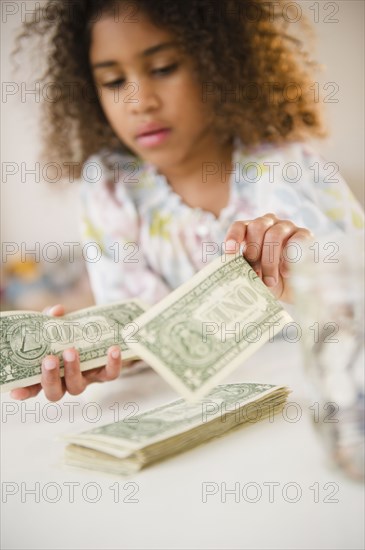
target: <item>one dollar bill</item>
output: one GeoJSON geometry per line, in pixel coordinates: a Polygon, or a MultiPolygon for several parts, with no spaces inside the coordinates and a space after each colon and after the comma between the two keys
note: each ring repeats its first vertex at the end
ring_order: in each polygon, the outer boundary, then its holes
{"type": "Polygon", "coordinates": [[[36,312],[22,311],[5,312],[0,314],[0,329],[1,333],[0,354],[1,363],[0,370],[0,379],[1,391],[8,391],[17,387],[24,387],[41,382],[41,366],[42,360],[46,355],[54,354],[59,356],[61,373],[63,376],[63,366],[62,351],[69,347],[74,347],[78,349],[82,371],[105,365],[107,356],[107,351],[110,346],[116,344],[120,345],[123,359],[128,360],[137,358],[135,351],[130,349],[126,341],[126,336],[122,337],[122,328],[128,339],[135,330],[134,319],[140,316],[147,308],[140,300],[128,300],[104,306],[97,306],[84,309],[58,318],[36,312]]]}
{"type": "Polygon", "coordinates": [[[149,309],[134,321],[139,328],[128,343],[131,349],[151,366],[186,399],[191,401],[202,398],[229,373],[239,366],[251,355],[284,327],[292,319],[242,256],[228,254],[216,259],[160,302],[149,309]]]}
{"type": "Polygon", "coordinates": [[[68,465],[106,472],[112,474],[127,475],[132,474],[148,465],[187,450],[240,426],[255,423],[265,418],[271,417],[282,409],[290,390],[288,388],[266,384],[239,383],[217,386],[202,400],[192,404],[180,399],[118,422],[98,427],[79,434],[67,435],[63,437],[69,444],[65,450],[65,461],[68,465]]]}

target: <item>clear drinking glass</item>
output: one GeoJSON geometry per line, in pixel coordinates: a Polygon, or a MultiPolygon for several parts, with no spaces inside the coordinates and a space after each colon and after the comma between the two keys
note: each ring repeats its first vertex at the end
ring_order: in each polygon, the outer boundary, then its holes
{"type": "Polygon", "coordinates": [[[343,238],[339,241],[319,241],[303,246],[300,260],[292,264],[292,270],[297,320],[301,326],[305,368],[310,384],[313,401],[318,407],[312,407],[312,418],[334,461],[352,477],[364,481],[364,439],[365,435],[364,356],[364,243],[350,238],[343,238]]]}

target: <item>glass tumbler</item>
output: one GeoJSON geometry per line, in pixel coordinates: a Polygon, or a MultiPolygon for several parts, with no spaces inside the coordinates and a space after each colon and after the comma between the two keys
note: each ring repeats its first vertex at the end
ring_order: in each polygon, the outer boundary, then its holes
{"type": "Polygon", "coordinates": [[[336,241],[316,241],[301,247],[300,259],[292,265],[292,280],[297,320],[301,327],[304,364],[314,405],[311,407],[314,424],[325,444],[333,461],[351,477],[360,480],[364,480],[364,439],[365,435],[364,358],[364,242],[357,239],[344,238],[336,241]]]}

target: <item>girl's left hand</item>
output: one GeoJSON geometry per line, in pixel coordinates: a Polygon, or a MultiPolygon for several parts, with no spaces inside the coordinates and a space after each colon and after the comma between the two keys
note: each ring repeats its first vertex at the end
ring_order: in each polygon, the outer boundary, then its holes
{"type": "Polygon", "coordinates": [[[233,253],[239,251],[239,245],[243,244],[243,254],[257,274],[269,288],[276,298],[288,302],[292,301],[291,290],[288,279],[290,274],[289,267],[298,252],[302,242],[313,239],[313,234],[307,229],[298,227],[288,220],[280,220],[274,214],[270,213],[250,221],[236,221],[230,226],[225,239],[225,253],[233,253]],[[292,244],[293,252],[287,250],[292,244]]]}

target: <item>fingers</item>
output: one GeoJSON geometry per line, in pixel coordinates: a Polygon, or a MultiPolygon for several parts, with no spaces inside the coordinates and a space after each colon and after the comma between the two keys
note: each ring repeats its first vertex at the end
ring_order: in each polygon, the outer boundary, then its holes
{"type": "Polygon", "coordinates": [[[275,225],[277,218],[272,214],[267,214],[267,215],[257,218],[249,223],[247,226],[245,244],[244,256],[252,266],[259,276],[262,277],[262,252],[266,249],[267,239],[265,243],[265,238],[267,231],[275,225]]]}
{"type": "MultiPolygon", "coordinates": [[[[11,398],[23,400],[36,396],[43,388],[46,396],[51,401],[57,401],[65,394],[65,383],[60,379],[59,361],[56,356],[49,355],[43,359],[42,364],[41,383],[32,385],[24,388],[16,388],[10,392],[11,398]]],[[[60,303],[54,306],[46,307],[43,311],[44,314],[54,316],[62,316],[65,312],[64,308],[60,303]]]]}
{"type": "Polygon", "coordinates": [[[60,400],[67,390],[71,395],[78,395],[84,391],[88,384],[95,382],[102,382],[115,380],[119,376],[122,365],[121,352],[119,346],[112,346],[108,351],[106,367],[96,368],[84,373],[81,372],[79,356],[78,352],[73,348],[68,349],[63,352],[64,372],[64,378],[60,378],[60,368],[58,356],[49,355],[44,358],[42,362],[42,366],[41,383],[27,387],[13,389],[10,394],[12,398],[19,400],[23,400],[37,395],[43,387],[46,398],[50,401],[56,401],[60,400]]]}
{"type": "Polygon", "coordinates": [[[45,395],[49,401],[56,401],[62,398],[65,392],[64,384],[60,377],[60,372],[59,361],[58,357],[52,355],[48,355],[43,359],[42,364],[41,384],[43,388],[45,395]]]}
{"type": "Polygon", "coordinates": [[[65,392],[64,382],[61,380],[60,376],[59,361],[57,357],[52,355],[48,355],[42,360],[41,383],[22,388],[18,388],[11,391],[11,397],[22,400],[34,397],[43,389],[48,400],[55,401],[61,399],[65,392]]]}
{"type": "Polygon", "coordinates": [[[21,400],[36,396],[43,388],[46,398],[50,401],[56,401],[60,400],[67,390],[71,395],[78,395],[83,392],[89,383],[111,381],[119,377],[122,365],[121,352],[119,346],[112,346],[108,351],[106,367],[96,368],[84,373],[81,372],[79,356],[78,352],[73,348],[68,349],[63,352],[64,372],[64,378],[60,378],[60,368],[58,356],[48,355],[43,359],[42,366],[41,383],[24,388],[18,388],[11,391],[12,398],[21,400]]]}
{"type": "Polygon", "coordinates": [[[314,237],[307,229],[295,226],[291,221],[278,219],[275,214],[270,213],[250,221],[238,221],[233,223],[228,230],[226,237],[226,252],[238,252],[237,246],[244,242],[244,256],[267,286],[274,288],[282,285],[280,279],[281,277],[288,278],[291,259],[288,249],[295,246],[298,247],[300,242],[314,237]]]}
{"type": "Polygon", "coordinates": [[[58,305],[50,306],[46,307],[43,311],[44,314],[54,316],[63,316],[65,313],[65,307],[60,304],[56,304],[58,305]]]}
{"type": "Polygon", "coordinates": [[[285,249],[282,255],[279,268],[280,274],[283,278],[288,278],[290,274],[290,267],[293,262],[298,260],[301,256],[300,250],[298,250],[305,241],[309,241],[314,239],[314,235],[308,230],[304,228],[296,228],[296,230],[287,240],[285,244],[285,249]],[[290,254],[289,250],[292,246],[293,250],[293,254],[290,254]]]}
{"type": "Polygon", "coordinates": [[[44,388],[47,398],[51,400],[56,400],[61,398],[66,390],[72,395],[80,395],[90,383],[110,381],[115,379],[119,376],[122,364],[120,348],[117,346],[113,346],[108,350],[107,363],[105,367],[93,369],[84,373],[81,372],[79,356],[78,352],[73,348],[68,349],[63,352],[64,370],[64,380],[59,380],[56,386],[55,378],[44,388]]]}
{"type": "Polygon", "coordinates": [[[248,222],[242,221],[235,221],[230,227],[226,235],[225,240],[225,253],[234,253],[239,250],[239,246],[245,239],[246,234],[246,230],[248,222]]]}
{"type": "Polygon", "coordinates": [[[87,381],[83,376],[80,369],[80,364],[78,352],[73,348],[65,350],[63,353],[64,367],[64,379],[67,391],[72,395],[78,395],[83,392],[87,385],[87,381]]]}
{"type": "Polygon", "coordinates": [[[263,282],[270,287],[275,287],[279,281],[279,268],[282,258],[285,257],[285,251],[284,249],[289,238],[296,233],[296,227],[290,222],[280,222],[273,225],[265,232],[262,244],[261,261],[261,271],[263,282]]]}
{"type": "Polygon", "coordinates": [[[10,395],[13,398],[19,400],[23,400],[36,396],[42,389],[42,388],[41,384],[37,384],[22,388],[18,388],[11,390],[10,395]]]}
{"type": "Polygon", "coordinates": [[[108,350],[108,359],[107,364],[105,368],[106,376],[106,380],[112,380],[116,379],[119,375],[121,370],[122,364],[120,348],[118,346],[114,346],[108,350]]]}
{"type": "Polygon", "coordinates": [[[106,366],[102,368],[94,369],[92,371],[88,371],[83,374],[88,383],[97,382],[102,382],[114,380],[119,376],[121,370],[122,364],[121,354],[119,346],[112,346],[108,351],[107,362],[106,366]]]}

